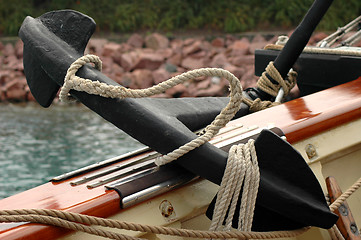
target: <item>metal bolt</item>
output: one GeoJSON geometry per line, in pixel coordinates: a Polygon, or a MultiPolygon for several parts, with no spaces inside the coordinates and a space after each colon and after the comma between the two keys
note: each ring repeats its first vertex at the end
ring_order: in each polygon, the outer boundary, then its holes
{"type": "Polygon", "coordinates": [[[167,200],[164,200],[160,203],[159,208],[163,217],[167,218],[167,220],[172,220],[176,217],[175,213],[174,208],[171,203],[167,200]]]}
{"type": "Polygon", "coordinates": [[[348,210],[344,204],[341,204],[339,208],[338,209],[341,214],[341,215],[346,216],[348,215],[348,210]]]}
{"type": "Polygon", "coordinates": [[[305,149],[306,151],[306,153],[309,159],[311,160],[313,158],[317,157],[317,153],[316,149],[312,144],[308,144],[305,149]]]}
{"type": "Polygon", "coordinates": [[[359,235],[357,227],[353,222],[350,226],[350,229],[352,232],[353,233],[356,235],[359,235]]]}

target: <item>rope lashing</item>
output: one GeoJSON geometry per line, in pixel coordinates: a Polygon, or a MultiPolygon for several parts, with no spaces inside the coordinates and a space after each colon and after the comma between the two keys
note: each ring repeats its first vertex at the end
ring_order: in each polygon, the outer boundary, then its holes
{"type": "Polygon", "coordinates": [[[246,144],[233,145],[230,150],[225,171],[222,180],[220,188],[217,195],[216,202],[211,225],[209,230],[215,231],[217,230],[230,231],[232,226],[232,220],[236,209],[239,196],[243,186],[239,216],[238,229],[240,231],[251,231],[256,200],[259,185],[260,177],[259,169],[257,159],[256,150],[254,144],[254,140],[250,139],[246,144]],[[225,226],[222,225],[225,220],[225,226]],[[228,214],[227,219],[226,214],[228,214]]]}
{"type": "Polygon", "coordinates": [[[290,71],[286,79],[283,79],[279,72],[278,71],[275,67],[272,61],[271,61],[266,68],[266,69],[262,74],[260,78],[257,82],[257,87],[263,91],[274,97],[276,97],[278,93],[280,88],[283,88],[285,95],[288,95],[290,91],[296,84],[297,73],[294,71],[290,71]],[[274,84],[269,77],[270,77],[275,81],[279,84],[274,84]]]}

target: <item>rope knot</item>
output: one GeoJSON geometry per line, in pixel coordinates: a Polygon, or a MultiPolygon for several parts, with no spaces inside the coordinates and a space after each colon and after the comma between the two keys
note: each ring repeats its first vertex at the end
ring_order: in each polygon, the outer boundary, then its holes
{"type": "Polygon", "coordinates": [[[282,88],[284,89],[285,95],[288,95],[291,89],[296,85],[297,73],[294,71],[290,71],[287,76],[284,80],[278,71],[275,67],[272,61],[271,61],[266,68],[257,82],[257,87],[263,91],[274,97],[276,97],[281,87],[282,88]],[[276,84],[275,84],[270,80],[272,79],[278,83],[276,84]]]}

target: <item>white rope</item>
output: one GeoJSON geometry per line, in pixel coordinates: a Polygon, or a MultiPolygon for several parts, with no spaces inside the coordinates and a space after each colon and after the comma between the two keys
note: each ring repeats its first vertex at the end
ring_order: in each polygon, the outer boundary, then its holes
{"type": "Polygon", "coordinates": [[[209,230],[214,231],[230,231],[232,226],[232,222],[241,190],[243,185],[243,189],[240,208],[238,226],[237,230],[242,231],[251,231],[253,216],[259,184],[260,176],[256,153],[253,138],[245,144],[236,145],[231,147],[226,167],[217,197],[211,225],[209,230]],[[225,226],[222,225],[225,220],[225,226]]]}

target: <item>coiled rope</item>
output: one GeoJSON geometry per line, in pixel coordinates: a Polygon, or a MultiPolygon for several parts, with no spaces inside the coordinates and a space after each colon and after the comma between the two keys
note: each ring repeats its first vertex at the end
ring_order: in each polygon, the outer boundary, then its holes
{"type": "Polygon", "coordinates": [[[259,186],[260,176],[256,152],[253,139],[251,139],[245,144],[233,145],[230,150],[226,168],[222,180],[220,188],[217,195],[215,207],[210,228],[213,231],[217,230],[230,231],[232,226],[232,222],[241,190],[243,185],[242,197],[241,200],[238,225],[237,231],[251,231],[252,223],[258,189],[259,186]],[[224,219],[226,224],[223,226],[224,219]],[[226,214],[228,215],[226,219],[226,214]]]}

